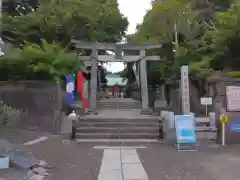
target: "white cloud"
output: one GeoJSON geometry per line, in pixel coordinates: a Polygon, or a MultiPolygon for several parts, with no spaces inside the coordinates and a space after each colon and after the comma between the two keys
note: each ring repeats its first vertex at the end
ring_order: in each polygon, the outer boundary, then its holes
{"type": "Polygon", "coordinates": [[[123,71],[125,66],[124,65],[122,62],[111,62],[107,63],[103,63],[105,64],[103,65],[107,70],[107,71],[115,73],[118,72],[123,71]]]}
{"type": "Polygon", "coordinates": [[[126,33],[130,34],[134,33],[136,30],[136,25],[142,23],[144,15],[146,14],[147,10],[149,10],[151,7],[151,0],[118,0],[119,6],[119,8],[123,15],[127,17],[129,22],[128,32],[126,33]]]}

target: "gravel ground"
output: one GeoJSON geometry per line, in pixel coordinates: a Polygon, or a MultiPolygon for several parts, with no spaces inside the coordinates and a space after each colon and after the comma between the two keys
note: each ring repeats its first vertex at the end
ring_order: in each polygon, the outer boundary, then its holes
{"type": "MultiPolygon", "coordinates": [[[[145,149],[137,149],[141,160],[150,180],[236,180],[240,179],[240,171],[238,170],[240,166],[240,157],[238,157],[240,146],[231,146],[223,148],[215,145],[207,144],[204,141],[204,144],[200,144],[198,152],[178,152],[175,148],[168,145],[160,144],[145,144],[147,148],[145,149]]],[[[92,149],[93,145],[89,144],[63,144],[59,138],[56,138],[43,143],[33,146],[29,149],[41,159],[45,160],[55,168],[52,171],[52,180],[63,180],[67,179],[72,180],[97,180],[102,157],[103,150],[96,150],[92,149]]]]}
{"type": "MultiPolygon", "coordinates": [[[[8,141],[11,143],[11,147],[15,150],[17,150],[19,154],[24,156],[26,155],[30,156],[34,156],[29,149],[24,147],[23,144],[23,143],[34,140],[42,136],[49,136],[50,138],[50,134],[46,133],[39,132],[33,131],[18,130],[6,129],[1,128],[0,131],[0,138],[8,141]]],[[[0,179],[1,180],[2,177],[4,180],[26,180],[27,178],[28,172],[29,171],[20,169],[14,168],[10,168],[6,170],[0,170],[0,179]]],[[[2,147],[1,144],[0,147],[2,147]]]]}
{"type": "Polygon", "coordinates": [[[51,180],[67,180],[65,179],[72,180],[97,180],[98,175],[101,163],[102,155],[102,151],[97,150],[93,149],[93,145],[84,145],[74,144],[62,143],[60,138],[56,137],[57,138],[52,139],[40,144],[32,146],[29,148],[39,159],[43,159],[51,166],[54,168],[50,172],[52,176],[51,180]]]}
{"type": "MultiPolygon", "coordinates": [[[[240,157],[239,155],[240,145],[222,147],[205,142],[199,144],[199,150],[195,152],[177,152],[176,148],[169,145],[161,144],[129,144],[131,146],[145,145],[147,149],[138,149],[139,156],[150,180],[240,180],[240,173],[239,169],[240,165],[240,157]]],[[[93,149],[93,144],[62,143],[62,138],[58,136],[53,136],[47,141],[24,148],[25,153],[32,153],[37,159],[44,160],[51,166],[54,166],[50,171],[51,176],[47,180],[97,180],[102,158],[103,150],[99,150],[93,149]]],[[[8,132],[8,134],[12,134],[6,139],[19,143],[23,143],[37,138],[44,134],[31,132],[8,132]]],[[[26,172],[13,169],[6,170],[0,170],[0,180],[3,176],[5,180],[23,180],[19,177],[26,175],[26,172]]],[[[107,144],[110,146],[115,146],[118,144],[107,144]]],[[[2,131],[0,135],[4,134],[2,131]]],[[[128,144],[123,145],[128,146],[128,144]]]]}
{"type": "Polygon", "coordinates": [[[17,144],[22,144],[29,141],[34,140],[42,136],[51,136],[51,134],[47,133],[40,132],[34,131],[19,130],[5,129],[1,128],[0,131],[0,138],[2,138],[12,143],[17,144]]]}
{"type": "Polygon", "coordinates": [[[240,173],[239,169],[240,165],[240,159],[239,155],[240,146],[235,146],[224,148],[218,147],[215,145],[208,145],[204,144],[200,146],[199,151],[195,152],[178,152],[175,148],[167,146],[161,145],[151,145],[146,149],[139,149],[138,152],[150,180],[236,180],[240,179],[240,173]]]}

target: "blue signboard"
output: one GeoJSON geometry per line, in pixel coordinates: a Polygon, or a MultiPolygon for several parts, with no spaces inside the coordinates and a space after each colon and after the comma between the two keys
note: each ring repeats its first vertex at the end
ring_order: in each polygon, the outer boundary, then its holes
{"type": "Polygon", "coordinates": [[[71,75],[67,75],[65,81],[66,79],[66,103],[69,105],[73,104],[75,99],[74,93],[75,87],[75,75],[73,74],[69,74],[71,75]]]}
{"type": "Polygon", "coordinates": [[[228,124],[228,125],[230,132],[240,132],[240,118],[230,118],[230,120],[228,124]]]}
{"type": "Polygon", "coordinates": [[[196,137],[195,128],[196,130],[195,123],[195,117],[192,115],[175,115],[175,126],[176,130],[177,142],[179,144],[188,144],[192,143],[192,144],[196,143],[196,137]]]}

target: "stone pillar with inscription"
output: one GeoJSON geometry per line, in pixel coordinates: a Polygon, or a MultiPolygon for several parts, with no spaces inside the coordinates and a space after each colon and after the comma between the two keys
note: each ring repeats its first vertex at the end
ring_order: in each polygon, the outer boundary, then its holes
{"type": "Polygon", "coordinates": [[[181,95],[182,99],[181,97],[182,103],[182,113],[185,114],[189,114],[190,112],[190,107],[189,90],[189,79],[188,66],[182,66],[181,69],[181,95]]]}

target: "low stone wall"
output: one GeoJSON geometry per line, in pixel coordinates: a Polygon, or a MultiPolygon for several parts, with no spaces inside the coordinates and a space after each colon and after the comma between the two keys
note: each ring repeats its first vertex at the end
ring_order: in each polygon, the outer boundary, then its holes
{"type": "Polygon", "coordinates": [[[61,90],[60,85],[53,82],[43,81],[20,81],[16,82],[0,82],[0,99],[6,104],[21,111],[21,117],[16,127],[22,129],[26,129],[43,131],[57,133],[60,131],[61,121],[63,113],[62,112],[63,96],[61,90]]]}
{"type": "MultiPolygon", "coordinates": [[[[201,118],[197,117],[195,118],[196,122],[196,136],[197,140],[211,140],[216,139],[215,122],[215,113],[211,112],[209,114],[208,120],[204,119],[206,118],[201,118]],[[206,124],[210,124],[209,125],[207,128],[206,124]]],[[[172,144],[176,143],[176,130],[174,124],[174,112],[165,110],[164,110],[160,113],[163,120],[163,124],[165,136],[165,141],[172,144]]]]}
{"type": "Polygon", "coordinates": [[[224,113],[225,114],[229,117],[229,122],[227,123],[226,130],[226,144],[240,144],[240,129],[232,131],[231,129],[234,127],[240,127],[240,102],[237,106],[238,111],[229,110],[227,104],[227,99],[230,98],[234,99],[234,101],[238,103],[239,101],[236,99],[238,98],[240,93],[238,89],[236,92],[230,92],[234,94],[229,95],[233,97],[228,97],[227,90],[226,88],[230,86],[238,88],[240,87],[240,78],[235,78],[224,76],[221,72],[217,72],[211,76],[208,80],[210,84],[211,92],[212,97],[213,95],[213,107],[216,114],[216,123],[218,131],[217,140],[218,143],[221,143],[221,135],[222,131],[221,124],[219,120],[220,115],[224,113]]]}

